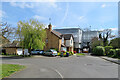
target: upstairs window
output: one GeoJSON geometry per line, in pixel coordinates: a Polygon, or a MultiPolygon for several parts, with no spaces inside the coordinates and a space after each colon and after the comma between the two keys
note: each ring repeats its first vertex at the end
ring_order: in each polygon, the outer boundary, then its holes
{"type": "Polygon", "coordinates": [[[73,41],[71,39],[71,45],[73,41]]]}
{"type": "Polygon", "coordinates": [[[64,38],[62,38],[62,44],[64,44],[64,38]]]}

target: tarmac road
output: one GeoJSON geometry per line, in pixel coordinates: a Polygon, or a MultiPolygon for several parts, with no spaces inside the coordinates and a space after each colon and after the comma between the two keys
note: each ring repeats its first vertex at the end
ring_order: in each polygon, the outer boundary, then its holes
{"type": "Polygon", "coordinates": [[[98,57],[88,56],[82,56],[78,57],[74,56],[68,57],[61,57],[63,58],[57,57],[49,57],[39,56],[41,57],[37,56],[39,57],[23,58],[4,58],[2,59],[2,63],[13,64],[18,64],[25,65],[27,68],[14,74],[8,77],[11,78],[118,78],[118,65],[102,59],[98,57]]]}

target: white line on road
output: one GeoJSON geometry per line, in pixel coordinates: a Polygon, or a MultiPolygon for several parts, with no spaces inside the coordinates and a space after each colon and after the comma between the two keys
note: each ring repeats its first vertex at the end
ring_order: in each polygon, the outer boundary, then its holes
{"type": "Polygon", "coordinates": [[[61,73],[56,69],[54,69],[56,73],[57,72],[59,74],[62,79],[63,79],[63,77],[61,73]]]}

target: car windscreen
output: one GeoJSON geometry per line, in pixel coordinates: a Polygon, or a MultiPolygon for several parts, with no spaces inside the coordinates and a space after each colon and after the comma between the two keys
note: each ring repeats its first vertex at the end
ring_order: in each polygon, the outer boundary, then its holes
{"type": "Polygon", "coordinates": [[[51,49],[52,52],[58,52],[56,51],[51,49]]]}

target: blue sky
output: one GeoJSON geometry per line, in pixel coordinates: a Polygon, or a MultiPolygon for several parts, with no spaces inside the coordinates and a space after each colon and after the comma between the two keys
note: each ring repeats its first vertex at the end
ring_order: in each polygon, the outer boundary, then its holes
{"type": "Polygon", "coordinates": [[[101,30],[105,29],[110,28],[112,29],[114,34],[117,35],[118,23],[118,3],[116,2],[3,2],[2,4],[2,8],[0,11],[0,17],[2,17],[4,22],[5,21],[6,21],[14,27],[17,27],[17,22],[21,20],[21,21],[26,20],[32,19],[33,18],[39,20],[40,22],[45,24],[48,25],[50,21],[49,22],[49,18],[51,18],[51,22],[53,26],[54,29],[63,28],[75,27],[79,27],[83,29],[91,27],[92,30],[101,30]]]}

